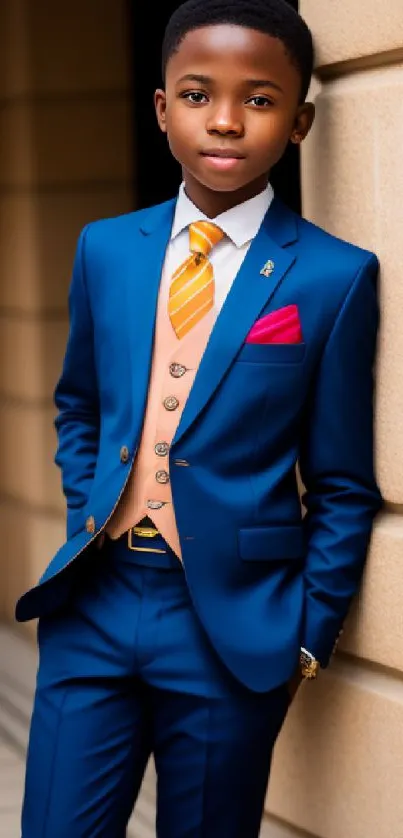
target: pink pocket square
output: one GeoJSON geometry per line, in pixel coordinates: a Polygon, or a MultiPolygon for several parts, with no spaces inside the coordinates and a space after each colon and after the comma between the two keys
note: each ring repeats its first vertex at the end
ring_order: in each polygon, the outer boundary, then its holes
{"type": "Polygon", "coordinates": [[[293,304],[266,315],[257,321],[253,326],[246,338],[246,343],[265,344],[286,344],[301,343],[303,339],[301,326],[298,309],[297,305],[293,304]]]}

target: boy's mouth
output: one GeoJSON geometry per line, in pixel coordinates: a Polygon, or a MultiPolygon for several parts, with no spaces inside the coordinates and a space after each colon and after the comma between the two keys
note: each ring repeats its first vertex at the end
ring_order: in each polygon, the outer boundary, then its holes
{"type": "Polygon", "coordinates": [[[236,166],[242,160],[246,158],[237,150],[226,148],[227,149],[217,148],[213,148],[201,152],[201,156],[214,168],[222,170],[227,170],[236,166]]]}
{"type": "Polygon", "coordinates": [[[242,159],[245,157],[238,150],[227,148],[213,148],[201,152],[201,155],[204,156],[221,158],[242,159]]]}

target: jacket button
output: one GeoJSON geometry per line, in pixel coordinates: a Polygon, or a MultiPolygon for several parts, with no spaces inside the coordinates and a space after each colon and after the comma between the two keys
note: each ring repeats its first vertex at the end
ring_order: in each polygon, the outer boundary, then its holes
{"type": "Polygon", "coordinates": [[[129,458],[129,450],[127,446],[122,446],[120,450],[120,462],[124,464],[128,462],[129,458]]]}
{"type": "Polygon", "coordinates": [[[86,520],[86,529],[87,533],[92,534],[94,534],[95,530],[95,520],[93,516],[89,516],[86,520]]]}

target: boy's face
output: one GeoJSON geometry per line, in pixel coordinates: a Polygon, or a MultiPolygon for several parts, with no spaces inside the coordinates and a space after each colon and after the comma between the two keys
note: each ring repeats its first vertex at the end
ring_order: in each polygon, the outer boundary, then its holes
{"type": "Polygon", "coordinates": [[[299,144],[309,131],[314,117],[314,105],[300,103],[301,76],[288,55],[282,42],[263,33],[239,26],[221,24],[197,29],[188,33],[168,62],[166,77],[166,90],[156,90],[155,103],[159,126],[167,135],[172,154],[181,165],[188,196],[207,214],[212,216],[257,194],[266,186],[271,168],[281,158],[289,140],[299,144]]]}

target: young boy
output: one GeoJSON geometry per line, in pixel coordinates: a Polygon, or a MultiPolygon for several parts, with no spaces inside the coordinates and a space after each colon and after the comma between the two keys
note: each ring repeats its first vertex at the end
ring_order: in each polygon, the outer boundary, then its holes
{"type": "Polygon", "coordinates": [[[68,512],[68,538],[36,586],[18,601],[17,619],[39,618],[40,664],[29,746],[22,838],[123,838],[150,754],[154,755],[158,777],[158,838],[258,838],[273,746],[300,678],[311,678],[328,663],[362,571],[373,519],[381,503],[373,472],[372,373],[377,326],[376,256],[336,239],[291,212],[273,195],[268,176],[290,141],[299,145],[311,127],[315,109],[305,101],[312,72],[312,40],[307,26],[284,0],[190,0],[176,11],[167,27],[163,50],[165,89],[154,94],[158,121],[184,174],[178,199],[133,214],[88,225],[79,240],[70,296],[71,327],[62,375],[56,390],[58,451],[68,512]],[[296,474],[297,461],[306,491],[302,519],[296,474]]]}

